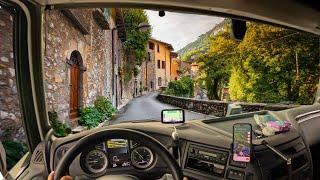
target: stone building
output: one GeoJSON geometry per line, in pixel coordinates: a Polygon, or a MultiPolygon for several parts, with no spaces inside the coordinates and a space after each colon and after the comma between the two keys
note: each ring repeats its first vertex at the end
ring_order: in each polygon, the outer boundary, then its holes
{"type": "Polygon", "coordinates": [[[13,18],[8,11],[0,7],[0,141],[5,140],[26,140],[25,138],[24,129],[22,128],[21,111],[20,112],[19,96],[17,91],[16,78],[14,58],[13,47],[13,26],[14,28],[13,18]]]}
{"type": "MultiPolygon", "coordinates": [[[[121,9],[111,8],[113,9],[72,9],[60,11],[61,10],[51,10],[45,12],[44,36],[45,46],[44,75],[47,106],[47,110],[54,110],[58,112],[60,118],[65,121],[76,118],[78,116],[79,108],[92,105],[97,96],[101,95],[105,96],[111,100],[115,106],[120,106],[122,97],[128,98],[132,98],[132,93],[129,88],[122,87],[121,80],[121,76],[119,76],[119,70],[121,63],[122,56],[121,52],[122,44],[126,37],[125,28],[114,28],[124,24],[121,9]]],[[[70,120],[73,125],[76,121],[70,120]]]]}
{"type": "MultiPolygon", "coordinates": [[[[82,107],[88,106],[93,104],[97,96],[101,95],[105,96],[111,100],[115,106],[120,106],[123,102],[131,99],[134,94],[134,79],[126,84],[122,84],[122,78],[119,72],[123,65],[122,60],[122,44],[126,39],[126,35],[125,28],[118,28],[124,25],[123,15],[121,9],[115,8],[108,9],[81,9],[47,10],[44,12],[43,37],[43,49],[44,56],[43,67],[44,87],[46,98],[46,109],[49,111],[58,111],[59,119],[72,125],[77,125],[78,110],[82,107]]],[[[0,104],[0,140],[10,139],[25,140],[24,133],[15,76],[13,46],[13,19],[8,12],[0,8],[0,104]]]]}
{"type": "Polygon", "coordinates": [[[171,54],[174,49],[173,48],[171,44],[161,41],[151,38],[153,39],[150,39],[147,46],[148,56],[142,67],[143,67],[143,71],[142,86],[145,87],[144,90],[152,91],[154,90],[158,90],[162,87],[164,87],[168,85],[168,84],[171,80],[171,54]]]}

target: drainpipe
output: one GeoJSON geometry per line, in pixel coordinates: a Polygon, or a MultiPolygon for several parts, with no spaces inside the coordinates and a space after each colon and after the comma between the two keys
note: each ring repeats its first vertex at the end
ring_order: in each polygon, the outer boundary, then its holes
{"type": "MultiPolygon", "coordinates": [[[[315,102],[313,103],[320,103],[320,78],[319,76],[319,81],[317,90],[315,98],[315,102]]],[[[320,72],[320,37],[319,39],[319,59],[318,68],[318,72],[320,72]]]]}
{"type": "Polygon", "coordinates": [[[147,90],[149,89],[148,86],[149,88],[148,83],[148,69],[147,71],[148,67],[148,62],[150,58],[150,54],[148,52],[148,59],[146,61],[146,65],[145,63],[146,67],[145,68],[146,72],[145,70],[146,74],[145,80],[146,84],[147,90]]]}
{"type": "MultiPolygon", "coordinates": [[[[115,79],[114,81],[115,75],[115,67],[114,54],[114,50],[115,52],[114,47],[115,49],[114,44],[114,31],[118,28],[112,28],[111,32],[111,36],[112,52],[112,102],[115,100],[113,99],[115,94],[115,79]]],[[[117,102],[115,102],[115,106],[117,107],[117,102]]]]}
{"type": "Polygon", "coordinates": [[[166,51],[166,47],[165,50],[165,86],[167,86],[167,75],[166,77],[167,70],[166,72],[167,69],[166,61],[167,62],[166,56],[167,52],[166,51]]]}

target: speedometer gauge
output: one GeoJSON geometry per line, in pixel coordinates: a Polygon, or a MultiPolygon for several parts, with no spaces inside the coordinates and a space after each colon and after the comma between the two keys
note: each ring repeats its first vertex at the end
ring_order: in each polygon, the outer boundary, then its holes
{"type": "Polygon", "coordinates": [[[84,161],[85,159],[85,165],[86,169],[92,173],[99,173],[103,172],[106,168],[108,164],[108,160],[106,155],[103,151],[97,150],[93,150],[89,152],[85,155],[84,161]]]}
{"type": "Polygon", "coordinates": [[[144,146],[139,146],[135,148],[134,148],[131,153],[131,162],[133,166],[139,169],[145,169],[149,167],[150,167],[154,160],[154,156],[151,150],[148,148],[144,146]]]}

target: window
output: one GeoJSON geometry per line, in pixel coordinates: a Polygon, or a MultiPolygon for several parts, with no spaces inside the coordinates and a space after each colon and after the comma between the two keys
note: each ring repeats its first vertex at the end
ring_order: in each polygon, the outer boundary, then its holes
{"type": "Polygon", "coordinates": [[[153,84],[155,83],[151,81],[150,82],[150,89],[153,90],[154,88],[153,84]]]}
{"type": "Polygon", "coordinates": [[[150,50],[154,50],[154,43],[150,42],[149,43],[149,48],[150,50]]]}
{"type": "Polygon", "coordinates": [[[166,62],[164,61],[162,61],[162,69],[165,69],[166,67],[166,62]]]}
{"type": "Polygon", "coordinates": [[[1,21],[0,30],[1,43],[0,50],[0,107],[0,132],[0,141],[5,149],[7,166],[6,169],[9,170],[21,159],[28,150],[27,145],[27,138],[23,127],[21,110],[16,79],[16,75],[14,59],[15,54],[13,45],[15,33],[14,32],[14,14],[9,13],[4,6],[0,6],[0,23],[1,21]]]}
{"type": "Polygon", "coordinates": [[[162,86],[162,78],[160,77],[158,77],[158,86],[162,86]]]}
{"type": "Polygon", "coordinates": [[[161,61],[159,60],[157,60],[157,65],[158,69],[161,69],[161,61]]]}
{"type": "Polygon", "coordinates": [[[157,46],[157,52],[160,52],[160,48],[158,43],[157,46]]]}

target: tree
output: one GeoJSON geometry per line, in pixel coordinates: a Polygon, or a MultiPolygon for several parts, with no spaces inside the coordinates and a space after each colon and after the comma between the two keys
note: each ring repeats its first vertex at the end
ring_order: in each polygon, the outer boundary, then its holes
{"type": "Polygon", "coordinates": [[[145,11],[141,9],[123,9],[124,19],[124,21],[127,26],[126,25],[127,36],[127,40],[124,44],[126,50],[133,51],[135,58],[136,64],[140,66],[142,62],[146,55],[146,48],[147,43],[151,36],[151,30],[149,29],[145,32],[142,31],[138,28],[140,23],[148,23],[149,25],[148,17],[145,11]]]}
{"type": "MultiPolygon", "coordinates": [[[[319,60],[319,37],[309,34],[272,26],[255,23],[248,23],[248,29],[245,37],[243,41],[239,42],[232,39],[229,34],[227,25],[224,26],[226,31],[222,31],[215,35],[210,37],[209,48],[197,48],[185,53],[182,57],[196,59],[200,67],[201,80],[205,81],[209,99],[220,99],[220,95],[221,89],[228,84],[231,100],[236,101],[276,103],[286,101],[301,104],[309,104],[313,102],[319,80],[319,72],[318,68],[319,60]]],[[[205,42],[202,46],[206,47],[209,45],[205,42]]]]}
{"type": "Polygon", "coordinates": [[[124,56],[125,54],[124,61],[125,61],[122,73],[123,72],[125,76],[125,82],[127,82],[131,79],[134,72],[135,67],[137,66],[141,66],[142,63],[145,58],[147,53],[145,48],[151,36],[151,29],[148,29],[148,30],[144,32],[142,31],[138,28],[140,23],[148,23],[149,25],[148,17],[145,11],[141,9],[123,9],[124,20],[126,27],[127,39],[125,43],[124,44],[124,56]]]}
{"type": "Polygon", "coordinates": [[[234,69],[230,79],[230,95],[232,100],[242,100],[250,102],[277,102],[286,101],[295,102],[301,104],[308,104],[312,102],[319,76],[317,69],[318,59],[317,60],[318,50],[318,40],[315,36],[305,33],[296,32],[292,30],[285,29],[267,25],[263,25],[254,23],[250,23],[244,40],[240,43],[237,49],[239,59],[234,62],[234,69]]]}
{"type": "Polygon", "coordinates": [[[206,75],[204,78],[206,83],[206,87],[208,94],[208,99],[213,99],[220,100],[220,94],[221,90],[225,84],[227,84],[229,80],[231,67],[232,63],[233,55],[232,50],[237,46],[237,42],[235,40],[231,39],[230,34],[226,31],[218,33],[218,35],[211,37],[210,46],[207,52],[203,54],[198,56],[198,62],[200,65],[200,71],[205,71],[206,75]]]}

